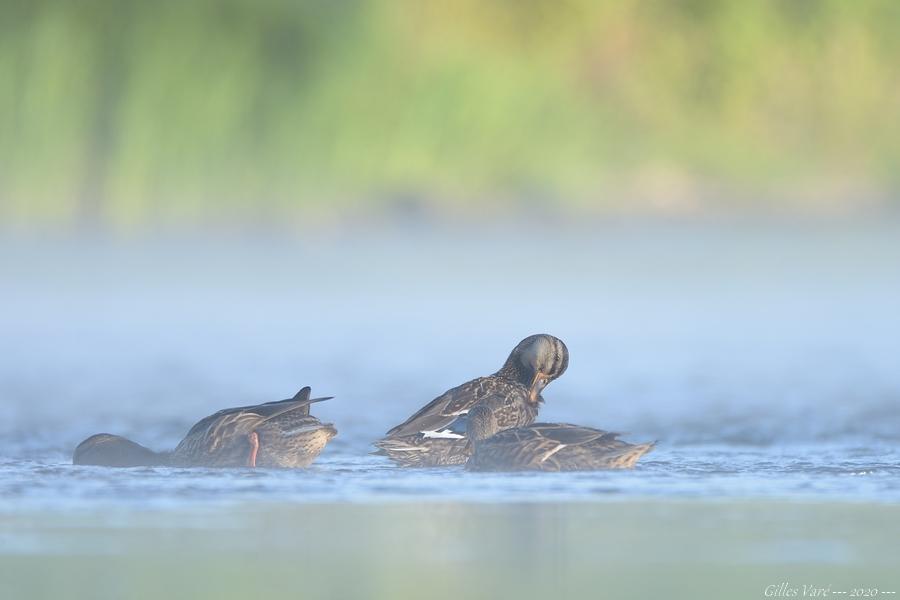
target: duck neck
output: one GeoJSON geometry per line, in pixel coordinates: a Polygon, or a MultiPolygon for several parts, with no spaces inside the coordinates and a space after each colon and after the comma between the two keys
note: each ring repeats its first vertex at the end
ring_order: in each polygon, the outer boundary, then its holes
{"type": "Polygon", "coordinates": [[[171,463],[172,451],[156,451],[150,450],[150,455],[148,455],[146,459],[154,461],[150,464],[144,466],[169,466],[171,463]]]}
{"type": "Polygon", "coordinates": [[[500,430],[492,410],[482,404],[471,409],[468,414],[467,431],[467,436],[473,445],[494,435],[500,430]]]}
{"type": "Polygon", "coordinates": [[[76,448],[73,458],[73,464],[118,467],[165,466],[170,463],[171,452],[156,452],[129,439],[119,436],[107,434],[97,434],[84,441],[76,448]]]}
{"type": "Polygon", "coordinates": [[[114,449],[110,458],[114,460],[123,460],[128,464],[125,466],[141,466],[146,467],[169,466],[171,462],[171,451],[155,451],[139,444],[127,440],[131,444],[123,444],[119,449],[114,449]]]}
{"type": "Polygon", "coordinates": [[[501,368],[494,375],[517,382],[526,387],[530,386],[534,379],[534,374],[533,370],[525,366],[515,356],[510,356],[501,368]]]}

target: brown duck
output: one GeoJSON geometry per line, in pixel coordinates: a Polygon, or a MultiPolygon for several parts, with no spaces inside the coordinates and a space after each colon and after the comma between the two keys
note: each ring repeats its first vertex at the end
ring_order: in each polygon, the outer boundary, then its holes
{"type": "Polygon", "coordinates": [[[466,464],[467,469],[475,471],[509,471],[524,470],[547,471],[575,471],[632,468],[641,456],[653,449],[655,443],[631,444],[618,439],[618,434],[592,428],[562,423],[536,423],[523,427],[499,430],[496,420],[489,409],[479,406],[471,411],[469,417],[469,434],[472,445],[471,455],[466,464]]]}
{"type": "Polygon", "coordinates": [[[331,398],[310,398],[310,387],[304,387],[294,398],[257,405],[225,409],[207,417],[196,423],[172,452],[157,452],[120,436],[99,433],[87,439],[76,448],[73,458],[73,464],[118,467],[149,466],[205,467],[269,467],[296,468],[308,466],[337,432],[333,425],[322,422],[308,413],[310,404],[331,398]]]}
{"type": "Polygon", "coordinates": [[[471,448],[466,433],[468,414],[473,407],[483,405],[490,409],[498,430],[528,425],[534,421],[543,400],[541,393],[546,386],[565,372],[569,357],[565,344],[558,338],[544,333],[525,338],[513,350],[501,368],[492,375],[475,379],[451,389],[429,403],[404,422],[388,431],[385,437],[374,444],[380,449],[375,454],[386,455],[401,466],[424,467],[463,464],[467,461],[471,448]]]}

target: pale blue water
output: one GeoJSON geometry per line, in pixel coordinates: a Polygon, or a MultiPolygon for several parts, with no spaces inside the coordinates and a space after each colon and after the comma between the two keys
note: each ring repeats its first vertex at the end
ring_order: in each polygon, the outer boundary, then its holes
{"type": "Polygon", "coordinates": [[[121,470],[73,466],[49,460],[8,460],[0,463],[0,480],[4,481],[0,511],[127,508],[154,509],[245,503],[444,501],[492,502],[618,501],[641,498],[664,499],[771,499],[900,502],[900,453],[890,448],[875,449],[828,445],[796,446],[785,448],[703,446],[662,448],[634,471],[560,474],[471,474],[459,468],[401,471],[379,458],[357,457],[339,449],[329,452],[312,468],[304,472],[268,470],[228,470],[148,468],[121,470]]]}
{"type": "Polygon", "coordinates": [[[900,483],[900,226],[889,223],[597,225],[555,233],[530,226],[463,233],[445,230],[332,233],[293,238],[179,236],[138,241],[5,238],[0,244],[0,398],[5,416],[0,423],[0,513],[130,507],[172,508],[221,503],[453,501],[476,502],[599,501],[635,498],[774,499],[899,502],[900,483]],[[372,440],[447,388],[497,368],[518,339],[543,330],[565,339],[572,355],[568,373],[548,388],[541,419],[572,422],[625,432],[631,441],[659,440],[659,447],[634,471],[563,474],[470,474],[459,469],[403,470],[368,454],[372,440]],[[78,468],[67,464],[76,443],[96,431],[118,432],[157,449],[173,447],[194,421],[220,408],[289,397],[304,385],[337,398],[314,409],[341,432],[312,469],[296,472],[78,468]]]}

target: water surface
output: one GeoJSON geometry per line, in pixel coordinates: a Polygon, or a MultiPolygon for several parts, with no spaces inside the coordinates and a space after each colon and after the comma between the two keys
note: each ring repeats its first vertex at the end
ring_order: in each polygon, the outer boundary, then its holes
{"type": "MultiPolygon", "coordinates": [[[[0,243],[0,353],[0,397],[6,417],[0,423],[0,567],[20,574],[11,592],[57,595],[67,575],[34,588],[36,567],[56,555],[59,573],[95,573],[97,558],[122,551],[117,566],[143,581],[158,569],[175,569],[184,587],[202,596],[278,587],[270,579],[291,557],[266,551],[271,538],[308,563],[302,571],[322,593],[341,595],[341,561],[344,556],[372,596],[392,597],[424,584],[450,589],[467,573],[489,588],[495,572],[512,576],[515,590],[545,588],[513,577],[531,569],[570,592],[590,590],[590,574],[621,575],[614,591],[627,598],[627,581],[648,583],[640,575],[646,559],[682,584],[672,597],[706,597],[696,585],[707,568],[720,598],[730,577],[743,582],[735,597],[762,597],[761,581],[843,572],[843,583],[891,585],[885,528],[896,530],[900,485],[900,316],[900,226],[886,222],[609,224],[559,234],[528,226],[493,229],[323,233],[296,237],[182,235],[139,240],[5,239],[0,243]],[[518,339],[543,330],[565,339],[572,354],[569,371],[547,389],[541,417],[622,431],[633,441],[659,440],[659,447],[633,471],[565,474],[470,474],[460,469],[402,470],[369,453],[371,441],[446,388],[497,369],[518,339]],[[103,469],[68,465],[74,445],[96,431],[118,432],[156,449],[172,448],[194,421],[220,408],[291,397],[303,384],[336,399],[314,406],[314,413],[338,426],[339,435],[310,470],[103,469]],[[403,559],[393,547],[381,564],[372,557],[395,542],[361,533],[368,526],[394,532],[416,558],[403,559]],[[439,549],[446,514],[452,523],[481,523],[482,535],[456,524],[449,549],[439,549]],[[223,565],[236,572],[249,560],[245,583],[223,584],[223,565]],[[171,561],[222,577],[201,583],[171,561]],[[407,581],[404,559],[425,575],[407,581]],[[694,545],[708,550],[676,558],[672,555],[694,545]],[[493,561],[484,559],[484,546],[498,543],[493,561]],[[300,538],[328,547],[317,556],[300,538]],[[595,537],[570,538],[581,525],[595,537]],[[756,544],[759,526],[773,528],[756,544]],[[169,547],[177,539],[188,559],[169,547]],[[283,513],[284,525],[264,519],[283,513]],[[739,548],[726,565],[720,555],[739,548]]],[[[158,597],[159,585],[116,576],[102,588],[88,582],[74,588],[87,597],[158,597]]]]}

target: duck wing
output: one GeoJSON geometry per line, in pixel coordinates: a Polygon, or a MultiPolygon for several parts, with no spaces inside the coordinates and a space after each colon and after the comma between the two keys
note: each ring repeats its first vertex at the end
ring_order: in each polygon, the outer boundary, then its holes
{"type": "Polygon", "coordinates": [[[534,423],[525,429],[525,435],[539,437],[549,441],[568,446],[588,444],[597,441],[615,441],[619,434],[593,428],[563,423],[534,423]]]}
{"type": "Polygon", "coordinates": [[[466,413],[475,404],[481,400],[512,387],[513,383],[497,377],[483,377],[468,382],[449,390],[426,405],[401,424],[394,427],[387,432],[387,437],[400,437],[413,435],[423,432],[435,432],[445,429],[466,413]]]}
{"type": "Polygon", "coordinates": [[[252,405],[223,409],[198,421],[184,437],[187,438],[209,430],[212,425],[243,422],[249,423],[254,422],[259,423],[276,417],[286,412],[304,409],[304,414],[309,414],[309,404],[331,399],[333,397],[310,398],[311,388],[307,386],[299,391],[293,398],[284,400],[274,401],[256,405],[252,405]]]}

